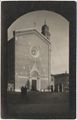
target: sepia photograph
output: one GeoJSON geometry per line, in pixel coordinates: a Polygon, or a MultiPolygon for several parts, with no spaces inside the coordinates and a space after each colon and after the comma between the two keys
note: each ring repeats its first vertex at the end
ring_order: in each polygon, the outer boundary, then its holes
{"type": "Polygon", "coordinates": [[[1,39],[2,47],[2,54],[1,52],[2,59],[1,63],[2,67],[1,72],[1,106],[1,112],[2,118],[17,119],[72,119],[76,117],[76,107],[75,109],[76,103],[76,67],[75,69],[76,63],[76,36],[76,2],[47,1],[22,1],[24,2],[18,1],[8,2],[2,2],[1,7],[2,10],[1,15],[2,23],[1,23],[2,41],[1,39]]]}

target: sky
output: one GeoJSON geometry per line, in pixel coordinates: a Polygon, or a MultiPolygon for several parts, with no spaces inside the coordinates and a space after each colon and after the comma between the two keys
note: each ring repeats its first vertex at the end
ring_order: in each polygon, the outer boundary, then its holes
{"type": "Polygon", "coordinates": [[[54,12],[49,11],[45,10],[41,10],[37,11],[31,12],[20,17],[15,21],[13,23],[8,29],[8,40],[13,37],[13,30],[26,29],[33,28],[37,29],[41,34],[41,28],[44,24],[45,20],[47,22],[45,23],[49,26],[49,30],[51,35],[50,39],[51,43],[51,73],[54,74],[58,74],[66,72],[69,73],[69,21],[68,21],[62,16],[54,12]]]}

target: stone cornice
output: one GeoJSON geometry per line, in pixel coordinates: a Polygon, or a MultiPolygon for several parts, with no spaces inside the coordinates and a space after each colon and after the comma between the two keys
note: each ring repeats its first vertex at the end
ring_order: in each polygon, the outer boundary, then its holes
{"type": "Polygon", "coordinates": [[[19,30],[15,30],[14,32],[14,36],[19,36],[29,34],[33,34],[34,33],[35,34],[43,40],[45,40],[48,44],[52,44],[51,43],[45,36],[40,33],[35,29],[33,28],[34,29],[29,29],[25,30],[27,29],[19,30]]]}

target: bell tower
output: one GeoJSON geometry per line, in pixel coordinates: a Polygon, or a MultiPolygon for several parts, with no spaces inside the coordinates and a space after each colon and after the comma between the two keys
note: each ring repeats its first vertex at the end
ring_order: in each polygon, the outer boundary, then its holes
{"type": "Polygon", "coordinates": [[[50,35],[49,28],[46,24],[46,22],[45,20],[43,27],[42,25],[41,33],[49,40],[50,40],[50,35]]]}

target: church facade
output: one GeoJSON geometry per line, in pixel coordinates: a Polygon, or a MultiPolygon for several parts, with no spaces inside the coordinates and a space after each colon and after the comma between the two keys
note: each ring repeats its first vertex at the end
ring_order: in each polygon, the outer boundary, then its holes
{"type": "Polygon", "coordinates": [[[15,46],[15,74],[14,87],[15,91],[20,91],[22,86],[27,86],[29,90],[34,90],[41,91],[43,89],[47,89],[51,81],[51,43],[49,39],[50,39],[50,35],[48,26],[46,24],[42,26],[42,30],[40,34],[36,29],[20,30],[18,30],[14,31],[14,36],[13,38],[15,46]]]}

